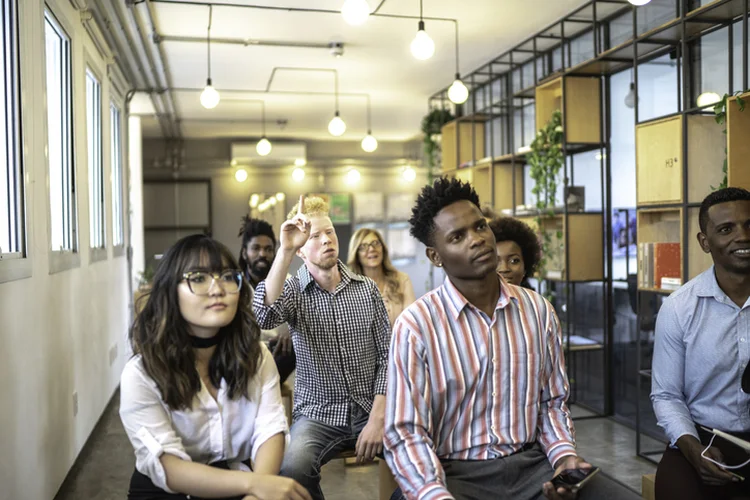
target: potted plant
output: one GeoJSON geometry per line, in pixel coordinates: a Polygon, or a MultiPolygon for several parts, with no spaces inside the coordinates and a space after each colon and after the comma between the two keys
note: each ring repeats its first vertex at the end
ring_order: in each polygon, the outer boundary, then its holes
{"type": "MultiPolygon", "coordinates": [[[[717,124],[722,125],[726,124],[726,108],[728,99],[736,96],[739,111],[744,112],[746,102],[741,96],[746,92],[739,91],[732,94],[724,94],[720,101],[716,103],[713,109],[715,116],[715,120],[717,124]]],[[[711,186],[712,190],[722,189],[728,187],[728,171],[727,149],[725,146],[725,158],[724,156],[722,171],[724,175],[721,184],[717,187],[711,186]]],[[[726,126],[723,132],[727,133],[726,126]]]]}
{"type": "Polygon", "coordinates": [[[443,126],[454,119],[454,115],[449,110],[436,108],[423,117],[421,125],[421,130],[424,135],[424,152],[427,160],[428,170],[428,181],[431,182],[434,171],[434,167],[439,164],[439,157],[441,149],[440,145],[441,139],[441,131],[443,126]]]}

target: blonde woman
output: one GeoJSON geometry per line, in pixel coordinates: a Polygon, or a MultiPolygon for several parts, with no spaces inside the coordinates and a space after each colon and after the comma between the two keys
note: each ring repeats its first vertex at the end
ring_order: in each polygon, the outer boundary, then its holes
{"type": "Polygon", "coordinates": [[[371,278],[377,285],[385,303],[391,325],[393,325],[403,310],[416,300],[413,286],[408,275],[397,270],[390,261],[388,250],[379,231],[367,228],[363,228],[356,231],[350,241],[348,267],[357,273],[371,278]]]}

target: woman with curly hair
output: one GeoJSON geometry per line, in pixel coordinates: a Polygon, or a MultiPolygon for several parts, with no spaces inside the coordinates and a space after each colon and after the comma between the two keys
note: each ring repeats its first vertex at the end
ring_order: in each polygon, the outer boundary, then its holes
{"type": "Polygon", "coordinates": [[[509,217],[499,217],[490,221],[489,225],[495,237],[498,257],[498,271],[508,283],[532,289],[527,279],[535,274],[541,256],[541,247],[536,233],[525,223],[517,219],[509,217]]]}
{"type": "Polygon", "coordinates": [[[374,229],[362,228],[354,233],[350,240],[347,266],[358,274],[371,278],[376,284],[383,298],[389,317],[391,328],[403,310],[414,302],[415,296],[413,286],[408,275],[397,270],[391,262],[387,247],[380,233],[374,229]]]}
{"type": "Polygon", "coordinates": [[[183,500],[200,497],[245,500],[267,499],[310,500],[309,494],[296,481],[278,476],[285,446],[288,427],[280,394],[278,373],[269,351],[259,340],[260,331],[251,310],[250,293],[236,262],[227,248],[206,235],[191,235],[180,240],[166,252],[155,274],[152,288],[130,331],[130,340],[134,355],[126,365],[121,376],[121,419],[136,456],[136,468],[131,479],[128,500],[183,500]]]}

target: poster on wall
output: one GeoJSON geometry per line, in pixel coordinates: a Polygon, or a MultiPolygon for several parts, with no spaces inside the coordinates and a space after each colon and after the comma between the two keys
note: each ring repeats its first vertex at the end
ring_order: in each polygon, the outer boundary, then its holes
{"type": "Polygon", "coordinates": [[[371,192],[373,193],[354,193],[354,215],[355,221],[359,223],[366,222],[381,222],[384,218],[384,197],[383,193],[371,192]]]}
{"type": "Polygon", "coordinates": [[[349,194],[341,193],[328,194],[324,193],[309,193],[306,197],[318,197],[329,203],[329,215],[333,224],[347,224],[351,223],[351,197],[349,194]]]}
{"type": "Polygon", "coordinates": [[[637,256],[637,240],[636,235],[637,231],[636,217],[636,213],[635,209],[614,209],[612,215],[613,258],[624,258],[629,255],[631,258],[637,256]]]}
{"type": "Polygon", "coordinates": [[[409,220],[417,196],[413,193],[400,193],[396,194],[392,194],[388,196],[387,211],[387,221],[402,221],[409,220]]]}

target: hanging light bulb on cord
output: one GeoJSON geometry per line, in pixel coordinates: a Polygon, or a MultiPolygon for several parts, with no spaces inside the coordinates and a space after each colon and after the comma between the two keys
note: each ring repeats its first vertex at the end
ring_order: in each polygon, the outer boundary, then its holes
{"type": "Polygon", "coordinates": [[[370,133],[369,129],[367,135],[362,139],[361,144],[362,149],[366,152],[371,153],[375,151],[378,146],[378,142],[376,138],[370,133]]]}
{"type": "Polygon", "coordinates": [[[434,43],[430,36],[426,32],[424,22],[420,20],[418,24],[418,31],[410,46],[411,52],[414,57],[419,60],[427,60],[433,56],[435,49],[434,43]]]}
{"type": "Polygon", "coordinates": [[[270,154],[272,150],[272,145],[270,141],[264,136],[260,140],[256,145],[256,152],[261,156],[266,156],[270,154]]]}
{"type": "Polygon", "coordinates": [[[334,136],[338,137],[344,134],[346,130],[346,124],[340,116],[337,110],[333,119],[329,122],[328,129],[329,133],[334,136]]]}
{"type": "Polygon", "coordinates": [[[448,96],[451,102],[455,104],[463,104],[468,99],[469,91],[465,84],[464,84],[460,78],[460,74],[456,73],[456,78],[453,83],[448,90],[448,96]]]}
{"type": "Polygon", "coordinates": [[[212,19],[212,6],[209,5],[209,21],[207,31],[207,79],[206,86],[200,96],[200,103],[207,109],[212,109],[216,107],[220,101],[220,95],[212,85],[211,72],[211,33],[210,35],[212,19]]]}
{"type": "Polygon", "coordinates": [[[629,2],[630,3],[635,6],[642,6],[647,4],[652,0],[628,0],[629,2]]]}
{"type": "Polygon", "coordinates": [[[624,100],[625,105],[632,110],[635,106],[636,101],[635,90],[635,84],[631,82],[630,85],[630,89],[624,100]]]}
{"type": "Polygon", "coordinates": [[[364,24],[367,20],[370,14],[370,9],[366,0],[346,0],[341,9],[341,14],[346,22],[351,25],[356,26],[364,24]]]}

